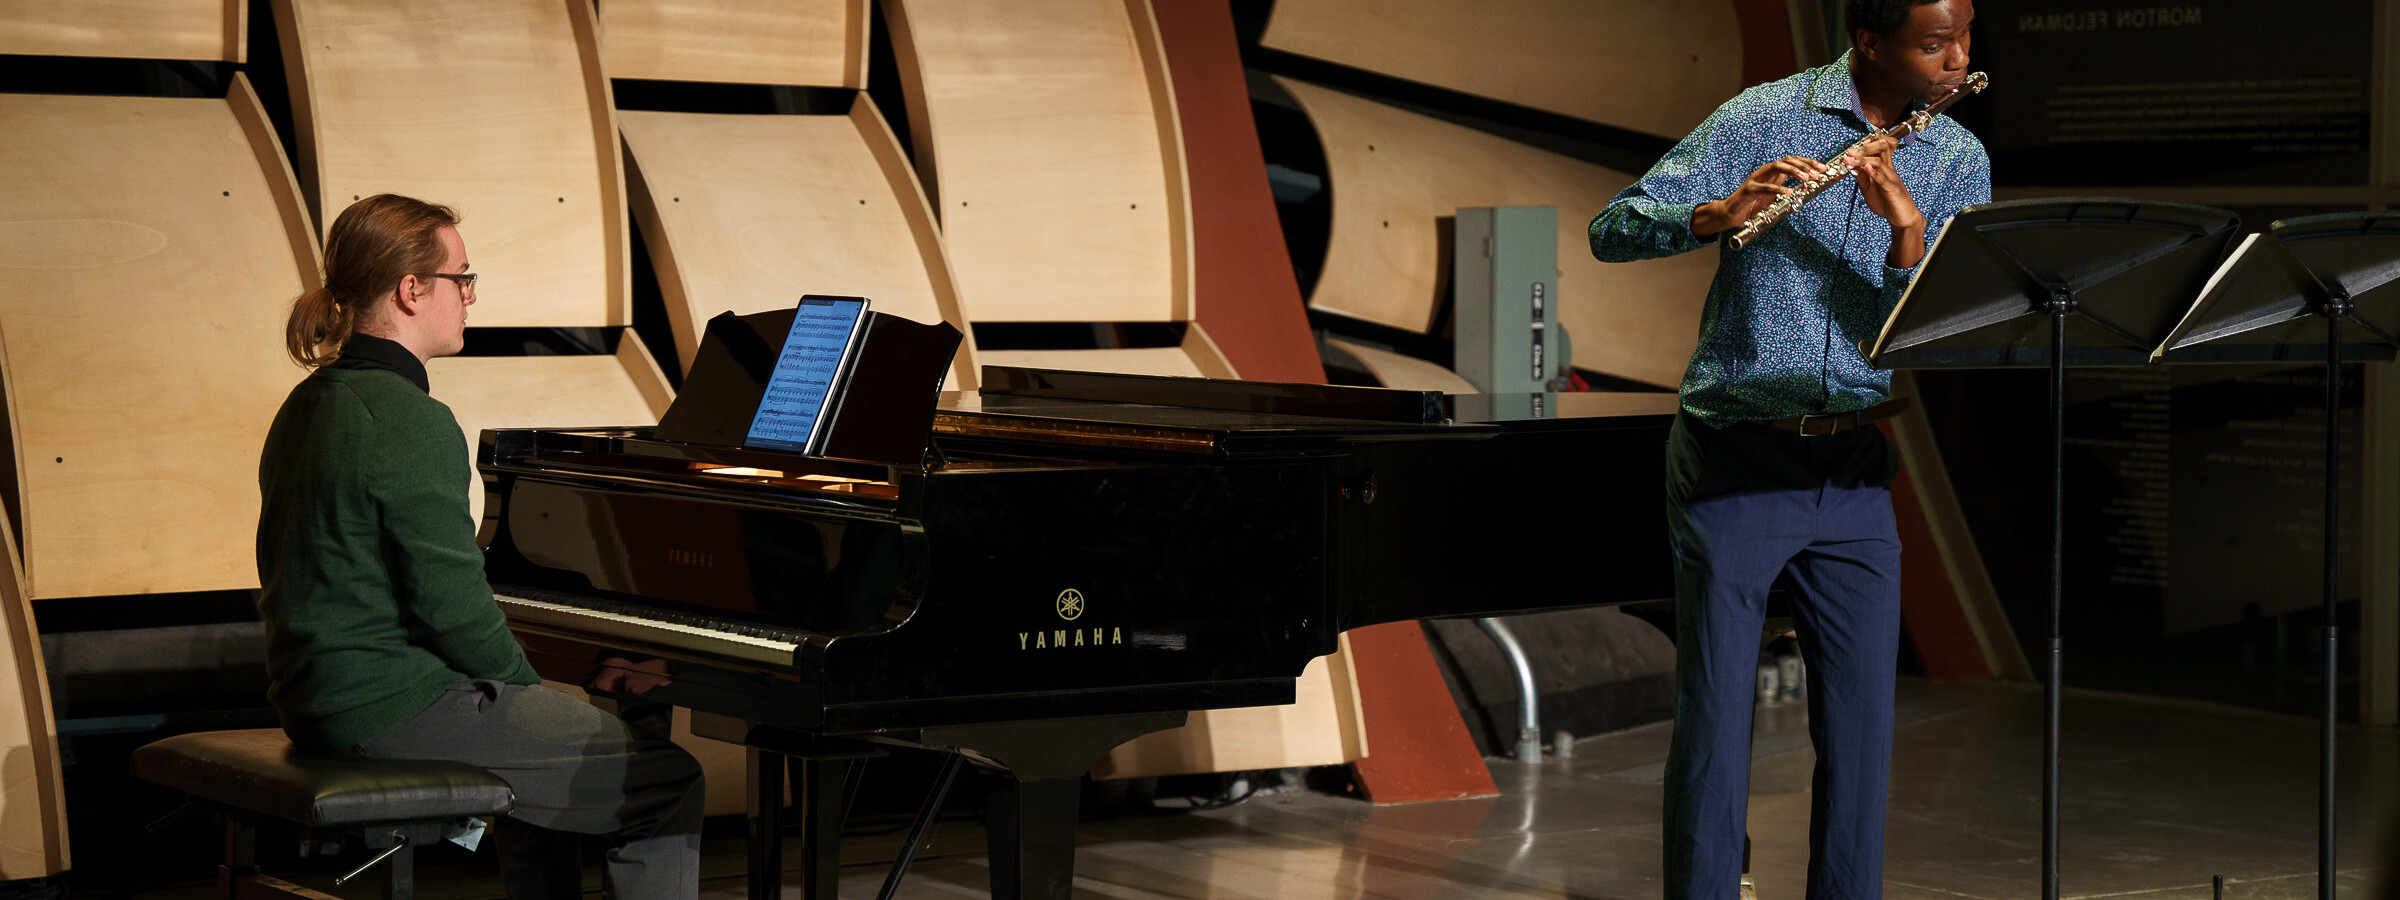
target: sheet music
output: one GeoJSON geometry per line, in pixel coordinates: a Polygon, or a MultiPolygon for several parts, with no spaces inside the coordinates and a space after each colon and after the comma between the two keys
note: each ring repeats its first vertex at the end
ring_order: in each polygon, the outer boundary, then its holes
{"type": "Polygon", "coordinates": [[[807,298],[800,304],[745,440],[745,445],[810,453],[811,441],[823,428],[827,404],[841,373],[844,360],[863,319],[867,301],[853,298],[807,298]]]}
{"type": "Polygon", "coordinates": [[[2150,360],[2154,363],[2161,362],[2169,351],[2187,344],[2203,342],[2228,332],[2227,328],[2220,327],[2205,333],[2198,333],[2203,317],[2209,310],[2228,276],[2239,269],[2264,233],[2254,232],[2244,236],[2236,248],[2210,276],[2192,305],[2166,339],[2151,352],[2150,360]]]}

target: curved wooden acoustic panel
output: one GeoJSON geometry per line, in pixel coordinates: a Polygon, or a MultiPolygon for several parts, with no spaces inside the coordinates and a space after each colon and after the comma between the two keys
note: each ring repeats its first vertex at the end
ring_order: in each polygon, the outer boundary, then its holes
{"type": "Polygon", "coordinates": [[[1352,368],[1371,376],[1379,386],[1407,390],[1434,390],[1449,394],[1470,394],[1481,393],[1477,387],[1453,371],[1426,360],[1383,349],[1348,341],[1329,339],[1325,342],[1324,354],[1329,364],[1352,368]]]}
{"type": "Polygon", "coordinates": [[[288,167],[245,79],[226,100],[1,95],[0,178],[0,365],[4,367],[23,564],[29,595],[39,598],[252,588],[257,585],[251,524],[258,514],[257,458],[266,431],[288,389],[305,374],[285,357],[281,338],[288,303],[316,279],[315,246],[288,167]]]}
{"type": "Polygon", "coordinates": [[[982,351],[979,355],[980,362],[990,365],[1128,374],[1220,378],[1230,379],[1239,377],[1222,353],[1195,323],[1187,333],[1181,345],[1177,347],[982,351]]]}
{"type": "Polygon", "coordinates": [[[608,75],[613,78],[865,88],[869,18],[868,0],[609,0],[599,5],[608,75]]]}
{"type": "Polygon", "coordinates": [[[1145,0],[888,0],[884,7],[909,106],[916,163],[940,217],[967,316],[974,321],[1114,322],[1190,320],[1191,244],[1179,127],[1157,32],[1145,0]]]}
{"type": "MultiPolygon", "coordinates": [[[[661,286],[681,368],[688,369],[708,319],[727,310],[744,314],[794,306],[804,293],[869,297],[877,310],[924,322],[945,321],[968,332],[938,225],[896,139],[870,100],[861,93],[846,116],[740,116],[627,111],[619,114],[630,160],[632,205],[661,286]]],[[[956,358],[949,385],[972,390],[977,372],[971,337],[956,358]]]]}
{"type": "MultiPolygon", "coordinates": [[[[452,357],[435,359],[427,366],[432,396],[449,406],[461,427],[470,457],[476,453],[481,432],[486,428],[623,426],[656,424],[674,397],[657,365],[640,341],[628,331],[620,334],[619,349],[612,355],[484,357],[452,357]]],[[[471,512],[480,521],[484,493],[479,482],[469,490],[471,512]]]]}
{"type": "Polygon", "coordinates": [[[1512,0],[1502,3],[1443,0],[1278,0],[1260,45],[1395,77],[1663,137],[1680,138],[1742,87],[1743,45],[1732,0],[1512,0]]]}
{"type": "MultiPolygon", "coordinates": [[[[46,877],[65,871],[70,863],[62,772],[43,655],[22,576],[13,551],[0,554],[0,614],[6,640],[0,640],[0,799],[0,878],[0,882],[46,877]]],[[[0,514],[0,545],[13,549],[15,542],[5,514],[0,514]]]]}
{"type": "Polygon", "coordinates": [[[371,0],[275,0],[275,10],[290,82],[302,180],[324,226],[357,197],[389,191],[454,206],[464,215],[460,231],[489,296],[507,301],[478,303],[477,326],[619,326],[631,323],[625,285],[629,256],[618,140],[608,82],[601,69],[589,0],[429,0],[400,4],[371,0]]]}
{"type": "Polygon", "coordinates": [[[0,0],[0,54],[246,62],[247,0],[82,0],[73,3],[54,0],[0,0]]]}
{"type": "Polygon", "coordinates": [[[1585,225],[1632,176],[1328,89],[1278,78],[1312,118],[1328,159],[1333,222],[1326,261],[1310,301],[1311,307],[1419,333],[1432,331],[1447,287],[1446,223],[1461,206],[1550,206],[1558,208],[1559,319],[1569,331],[1576,367],[1663,387],[1677,384],[1697,338],[1699,316],[1717,259],[1714,250],[1627,264],[1603,264],[1591,257],[1585,225]]]}
{"type": "Polygon", "coordinates": [[[1193,711],[1186,726],[1141,736],[1112,750],[1091,769],[1092,778],[1126,778],[1347,764],[1370,754],[1360,713],[1359,685],[1346,634],[1338,637],[1337,652],[1310,661],[1295,684],[1293,704],[1193,711]]]}

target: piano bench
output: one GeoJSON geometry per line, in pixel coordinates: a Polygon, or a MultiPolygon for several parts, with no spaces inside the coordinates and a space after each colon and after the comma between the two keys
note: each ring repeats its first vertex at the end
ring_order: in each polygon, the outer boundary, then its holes
{"type": "Polygon", "coordinates": [[[513,792],[505,780],[474,765],[443,761],[353,759],[306,755],[296,750],[279,728],[183,734],[151,743],[134,751],[131,766],[136,777],[181,791],[226,815],[226,857],[219,874],[220,895],[230,899],[273,896],[323,898],[322,894],[258,873],[255,859],[256,823],[263,818],[279,819],[315,829],[343,829],[359,831],[366,847],[380,853],[334,883],[343,884],[379,863],[385,866],[381,895],[388,900],[407,900],[413,896],[413,847],[442,840],[452,826],[465,819],[503,814],[513,808],[513,792]]]}

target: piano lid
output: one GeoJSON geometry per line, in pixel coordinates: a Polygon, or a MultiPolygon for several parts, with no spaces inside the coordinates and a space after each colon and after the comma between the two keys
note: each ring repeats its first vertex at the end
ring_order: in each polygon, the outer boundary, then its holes
{"type": "Polygon", "coordinates": [[[1490,423],[1522,427],[1545,420],[1553,420],[1584,424],[1593,419],[1627,419],[1629,424],[1649,425],[1658,423],[1638,421],[1652,417],[1673,417],[1679,409],[1679,395],[1673,392],[1590,392],[1479,394],[1450,395],[1445,398],[1452,418],[1459,422],[1490,423]]]}
{"type": "Polygon", "coordinates": [[[1120,374],[986,365],[982,371],[982,394],[1139,404],[1402,423],[1435,424],[1448,418],[1440,392],[1305,383],[1261,382],[1193,377],[1120,374]]]}
{"type": "Polygon", "coordinates": [[[1309,443],[1487,438],[1503,431],[1557,428],[1660,427],[1678,411],[1677,394],[1616,392],[1461,395],[1367,387],[1084,372],[985,366],[981,393],[946,394],[934,421],[937,435],[1165,452],[1236,455],[1304,451],[1309,443]]]}
{"type": "Polygon", "coordinates": [[[1343,451],[1352,443],[1428,440],[1478,440],[1496,435],[1500,430],[1488,425],[1443,423],[1425,424],[1134,402],[1119,402],[1036,395],[998,394],[987,392],[944,393],[932,425],[937,438],[1231,457],[1296,456],[1343,451]]]}

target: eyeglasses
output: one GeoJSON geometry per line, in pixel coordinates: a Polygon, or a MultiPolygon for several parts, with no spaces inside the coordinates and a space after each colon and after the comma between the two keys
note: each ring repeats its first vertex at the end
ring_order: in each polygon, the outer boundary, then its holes
{"type": "Polygon", "coordinates": [[[419,278],[439,278],[449,280],[457,284],[463,294],[472,296],[475,292],[476,281],[480,273],[451,274],[447,273],[416,273],[419,278]]]}

